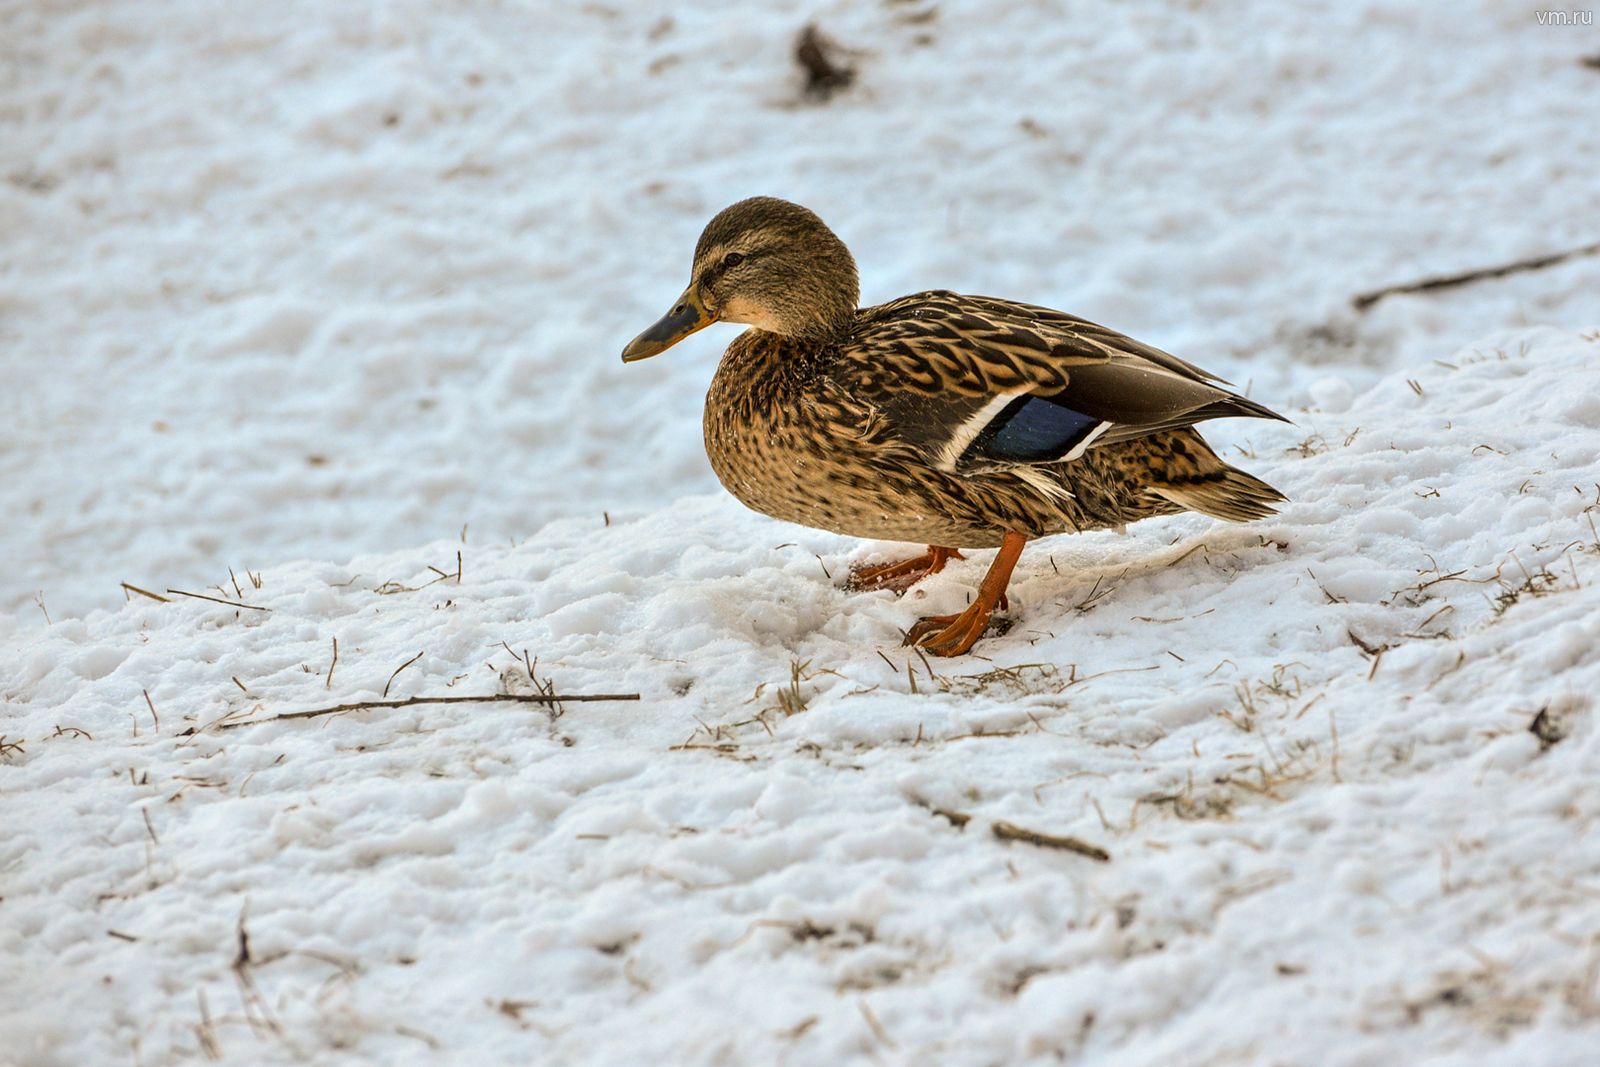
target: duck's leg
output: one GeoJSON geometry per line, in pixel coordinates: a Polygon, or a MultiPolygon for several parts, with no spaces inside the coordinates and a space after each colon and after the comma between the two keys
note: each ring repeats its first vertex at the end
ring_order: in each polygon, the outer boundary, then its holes
{"type": "Polygon", "coordinates": [[[1005,590],[1015,565],[1026,543],[1026,538],[1021,534],[1005,532],[1000,550],[980,585],[977,597],[964,611],[955,615],[923,617],[908,633],[904,644],[918,646],[935,655],[956,656],[968,652],[984,631],[996,607],[1005,604],[1005,590]]]}
{"type": "Polygon", "coordinates": [[[902,592],[929,575],[939,573],[949,559],[966,559],[958,549],[930,544],[926,553],[895,563],[866,567],[852,567],[845,587],[852,591],[868,591],[886,589],[902,592]]]}

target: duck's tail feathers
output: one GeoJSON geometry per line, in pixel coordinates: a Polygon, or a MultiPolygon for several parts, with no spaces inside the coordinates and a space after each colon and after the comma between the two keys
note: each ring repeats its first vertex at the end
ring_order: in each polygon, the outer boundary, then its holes
{"type": "Polygon", "coordinates": [[[1276,513],[1276,505],[1288,500],[1281,492],[1250,474],[1232,467],[1222,466],[1170,482],[1151,485],[1148,491],[1182,508],[1227,521],[1245,522],[1263,518],[1276,513]]]}

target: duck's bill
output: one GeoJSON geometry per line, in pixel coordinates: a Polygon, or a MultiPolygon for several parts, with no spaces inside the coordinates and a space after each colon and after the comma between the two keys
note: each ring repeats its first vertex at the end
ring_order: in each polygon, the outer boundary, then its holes
{"type": "Polygon", "coordinates": [[[706,309],[699,296],[695,286],[691,284],[668,313],[630,342],[623,351],[622,359],[625,363],[645,359],[663,352],[688,336],[716,321],[715,317],[706,309]]]}

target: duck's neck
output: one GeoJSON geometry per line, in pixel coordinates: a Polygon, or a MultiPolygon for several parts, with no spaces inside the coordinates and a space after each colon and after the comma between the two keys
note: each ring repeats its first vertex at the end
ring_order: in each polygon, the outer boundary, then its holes
{"type": "Polygon", "coordinates": [[[835,248],[817,251],[809,270],[799,273],[790,280],[773,307],[769,328],[795,343],[815,345],[838,343],[847,338],[854,328],[859,298],[858,276],[853,258],[845,247],[834,238],[835,248]]]}
{"type": "Polygon", "coordinates": [[[824,301],[816,293],[794,294],[799,298],[784,302],[787,306],[779,307],[770,322],[761,324],[762,328],[790,343],[805,346],[823,346],[841,343],[853,332],[857,315],[856,293],[853,287],[849,291],[832,294],[824,301]]]}

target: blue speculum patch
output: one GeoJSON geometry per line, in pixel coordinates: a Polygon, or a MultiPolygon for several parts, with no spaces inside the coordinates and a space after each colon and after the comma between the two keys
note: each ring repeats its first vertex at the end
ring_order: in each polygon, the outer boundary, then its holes
{"type": "Polygon", "coordinates": [[[1103,420],[1077,411],[1051,397],[1023,396],[1008,405],[977,435],[964,458],[980,457],[1015,462],[1044,462],[1061,458],[1082,442],[1103,420]]]}

